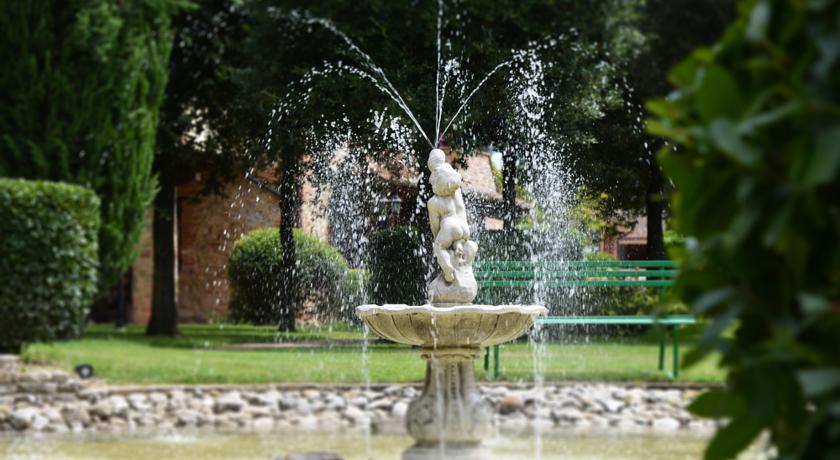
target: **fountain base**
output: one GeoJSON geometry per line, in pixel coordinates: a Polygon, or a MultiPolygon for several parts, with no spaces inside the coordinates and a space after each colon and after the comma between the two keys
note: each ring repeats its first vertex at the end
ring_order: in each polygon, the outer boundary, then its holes
{"type": "Polygon", "coordinates": [[[406,416],[407,431],[416,441],[415,445],[403,453],[403,460],[431,460],[435,459],[484,460],[492,458],[489,450],[481,445],[481,440],[492,434],[493,408],[481,398],[476,386],[474,360],[480,357],[482,348],[510,341],[522,335],[533,323],[534,317],[548,313],[545,307],[536,305],[459,305],[458,304],[413,306],[403,305],[363,305],[356,308],[368,327],[378,335],[395,342],[419,346],[427,363],[424,387],[420,396],[410,404],[406,416]]]}
{"type": "Polygon", "coordinates": [[[481,445],[473,446],[455,446],[443,444],[435,446],[414,446],[408,449],[403,453],[402,460],[493,460],[493,455],[489,449],[481,445]]]}
{"type": "Polygon", "coordinates": [[[436,446],[442,443],[461,446],[478,445],[480,441],[491,433],[492,408],[480,398],[476,387],[473,362],[480,354],[480,348],[457,347],[459,348],[424,349],[422,355],[427,361],[427,366],[424,387],[421,395],[409,405],[406,417],[407,430],[416,441],[418,446],[436,446]]]}

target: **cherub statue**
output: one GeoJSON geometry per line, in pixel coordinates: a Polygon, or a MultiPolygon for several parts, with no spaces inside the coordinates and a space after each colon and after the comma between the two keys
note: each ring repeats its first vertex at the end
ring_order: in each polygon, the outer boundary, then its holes
{"type": "Polygon", "coordinates": [[[430,284],[429,289],[432,302],[445,303],[469,303],[474,299],[477,289],[471,265],[478,248],[476,243],[469,240],[470,232],[461,188],[462,178],[446,161],[444,151],[435,148],[429,155],[428,166],[431,172],[430,181],[434,195],[427,203],[431,228],[434,237],[433,252],[442,272],[440,276],[430,284]]]}

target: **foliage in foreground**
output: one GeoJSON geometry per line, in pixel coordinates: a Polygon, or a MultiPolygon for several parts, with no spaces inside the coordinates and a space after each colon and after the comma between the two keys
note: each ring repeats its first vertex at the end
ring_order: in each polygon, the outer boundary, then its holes
{"type": "Polygon", "coordinates": [[[82,187],[67,184],[5,179],[0,179],[0,291],[0,352],[18,352],[22,344],[77,336],[81,332],[86,314],[97,290],[97,233],[99,229],[99,200],[93,192],[82,187]]]}
{"type": "Polygon", "coordinates": [[[168,73],[168,62],[172,39],[169,17],[181,0],[161,0],[137,2],[114,2],[110,0],[32,0],[0,2],[0,62],[5,63],[0,75],[0,176],[71,182],[91,187],[101,199],[101,225],[99,238],[100,282],[102,288],[109,288],[132,263],[144,216],[155,190],[155,183],[151,171],[159,108],[162,101],[168,73]]]}
{"type": "Polygon", "coordinates": [[[739,17],[714,49],[700,49],[673,70],[672,78],[680,89],[672,100],[650,102],[649,107],[658,117],[648,129],[667,138],[677,148],[661,152],[660,162],[679,190],[672,200],[679,231],[692,237],[686,246],[676,293],[698,314],[711,318],[698,351],[686,357],[687,366],[714,349],[723,353],[722,364],[730,370],[726,387],[706,392],[691,407],[696,414],[731,419],[708,446],[706,458],[731,458],[751,443],[762,430],[768,429],[780,458],[838,458],[840,454],[840,357],[837,339],[840,329],[840,92],[840,52],[840,2],[767,0],[742,2],[739,17]],[[734,337],[723,333],[734,327],[734,337]]]}
{"type": "Polygon", "coordinates": [[[321,320],[348,319],[353,318],[353,308],[359,300],[360,285],[365,277],[349,270],[345,260],[337,250],[316,237],[295,228],[294,237],[297,260],[292,276],[297,276],[300,289],[296,290],[294,299],[290,302],[281,302],[282,286],[281,251],[278,228],[265,228],[252,231],[242,236],[233,247],[228,264],[228,275],[232,290],[230,305],[231,319],[258,324],[278,324],[283,317],[282,306],[291,304],[297,314],[305,305],[311,305],[321,320]]]}

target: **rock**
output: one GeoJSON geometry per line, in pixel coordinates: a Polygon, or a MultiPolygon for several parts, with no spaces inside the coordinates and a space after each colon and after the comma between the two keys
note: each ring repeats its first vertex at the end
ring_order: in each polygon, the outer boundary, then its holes
{"type": "Polygon", "coordinates": [[[31,370],[18,375],[18,381],[22,383],[46,382],[51,380],[51,375],[50,371],[39,369],[31,370]]]}
{"type": "Polygon", "coordinates": [[[90,410],[90,414],[100,419],[105,420],[109,419],[113,413],[113,407],[110,399],[103,399],[98,402],[92,406],[90,410]]]}
{"type": "Polygon", "coordinates": [[[302,393],[303,397],[312,400],[320,399],[321,395],[320,391],[313,389],[306,389],[302,391],[302,393]]]}
{"type": "Polygon", "coordinates": [[[583,418],[583,414],[580,410],[573,408],[560,408],[562,409],[552,410],[551,416],[555,421],[576,422],[583,418]]]}
{"type": "Polygon", "coordinates": [[[664,417],[655,419],[652,424],[653,429],[659,431],[674,431],[680,428],[680,422],[674,418],[668,417],[664,417]]]}
{"type": "Polygon", "coordinates": [[[347,405],[346,399],[336,395],[331,395],[326,398],[325,406],[324,406],[326,410],[339,411],[344,409],[347,405]]]}
{"type": "Polygon", "coordinates": [[[33,418],[29,428],[36,431],[42,431],[48,426],[50,422],[48,418],[40,414],[36,414],[33,418]]]}
{"type": "Polygon", "coordinates": [[[195,426],[199,424],[199,420],[202,418],[202,414],[196,410],[187,409],[177,412],[177,419],[176,426],[195,426]]]}
{"type": "Polygon", "coordinates": [[[368,402],[368,398],[361,396],[360,397],[356,397],[348,400],[349,404],[354,406],[358,408],[364,408],[367,406],[368,402]]]}
{"type": "Polygon", "coordinates": [[[76,393],[84,388],[84,384],[82,381],[75,379],[70,379],[60,384],[57,391],[65,393],[76,393]]]}
{"type": "Polygon", "coordinates": [[[384,394],[388,396],[393,397],[402,393],[403,391],[403,387],[398,385],[393,385],[386,387],[383,391],[384,394]]]}
{"type": "Polygon", "coordinates": [[[150,411],[152,407],[147,396],[141,393],[133,393],[128,395],[127,400],[132,409],[142,412],[150,411]]]}
{"type": "Polygon", "coordinates": [[[279,400],[279,406],[281,410],[293,410],[297,408],[300,400],[299,396],[292,394],[287,394],[279,400]]]}
{"type": "Polygon", "coordinates": [[[10,375],[16,373],[19,362],[19,356],[14,354],[0,354],[0,375],[10,375]]]}
{"type": "Polygon", "coordinates": [[[393,417],[404,418],[406,415],[408,407],[408,403],[402,401],[398,401],[400,402],[395,403],[391,409],[391,414],[393,417]]]}
{"type": "Polygon", "coordinates": [[[306,399],[299,399],[294,409],[299,415],[308,415],[313,413],[313,408],[311,403],[306,399]]]}
{"type": "Polygon", "coordinates": [[[622,401],[611,398],[606,398],[604,399],[597,399],[596,401],[606,412],[613,413],[619,412],[626,404],[622,401]]]}
{"type": "Polygon", "coordinates": [[[388,398],[380,398],[370,403],[366,408],[370,411],[382,409],[389,411],[393,405],[392,401],[388,398]]]}
{"type": "Polygon", "coordinates": [[[238,412],[245,406],[245,402],[241,397],[240,393],[236,391],[230,391],[218,397],[215,402],[214,408],[214,412],[218,413],[227,412],[238,412]]]}
{"type": "Polygon", "coordinates": [[[366,420],[369,418],[366,412],[360,409],[355,406],[348,406],[343,413],[346,418],[357,424],[360,420],[366,420]]]}
{"type": "Polygon", "coordinates": [[[30,407],[18,409],[12,412],[9,418],[12,427],[17,430],[24,430],[30,428],[36,417],[41,417],[37,409],[30,407]]]}
{"type": "Polygon", "coordinates": [[[252,418],[267,417],[272,417],[273,415],[272,408],[265,406],[249,406],[244,409],[244,411],[247,415],[252,418]]]}
{"type": "Polygon", "coordinates": [[[8,384],[0,384],[0,395],[13,394],[16,390],[16,385],[8,384]]]}
{"type": "Polygon", "coordinates": [[[112,416],[127,417],[129,412],[130,408],[129,404],[125,397],[121,396],[112,396],[109,400],[111,404],[112,410],[112,416]]]}
{"type": "Polygon", "coordinates": [[[499,413],[503,415],[507,415],[517,411],[521,411],[525,406],[525,401],[521,395],[515,394],[507,394],[501,399],[499,407],[499,413]]]}
{"type": "Polygon", "coordinates": [[[72,424],[78,424],[82,426],[87,426],[90,422],[90,415],[87,409],[81,404],[77,404],[77,405],[65,407],[61,413],[64,420],[72,427],[72,424]]]}
{"type": "Polygon", "coordinates": [[[157,407],[163,407],[167,405],[168,399],[167,395],[160,393],[154,392],[156,393],[150,393],[147,397],[148,401],[152,404],[157,407]]]}
{"type": "Polygon", "coordinates": [[[262,393],[258,393],[247,399],[250,404],[258,406],[277,406],[278,402],[281,397],[280,393],[274,390],[262,393]]]}
{"type": "Polygon", "coordinates": [[[47,418],[51,422],[56,422],[63,421],[63,417],[61,413],[57,408],[51,406],[47,406],[42,409],[42,415],[47,418]]]}

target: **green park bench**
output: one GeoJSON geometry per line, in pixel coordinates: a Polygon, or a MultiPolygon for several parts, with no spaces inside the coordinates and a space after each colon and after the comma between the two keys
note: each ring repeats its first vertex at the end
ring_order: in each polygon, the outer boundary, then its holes
{"type": "MultiPolygon", "coordinates": [[[[531,289],[538,285],[543,288],[604,287],[635,287],[658,288],[661,296],[665,289],[673,285],[677,271],[673,262],[666,260],[639,261],[547,261],[541,262],[519,261],[490,261],[476,262],[475,275],[484,296],[484,304],[493,304],[493,293],[504,289],[531,289]]],[[[650,325],[659,327],[661,331],[659,350],[658,369],[663,372],[665,365],[666,338],[670,335],[673,347],[671,379],[679,376],[679,328],[684,325],[695,324],[695,318],[688,315],[644,316],[617,316],[550,316],[537,318],[536,322],[541,326],[560,325],[650,325]]],[[[498,378],[500,363],[500,344],[493,347],[493,367],[492,378],[498,378]]],[[[490,348],[485,351],[484,364],[485,371],[490,373],[490,348]]]]}

